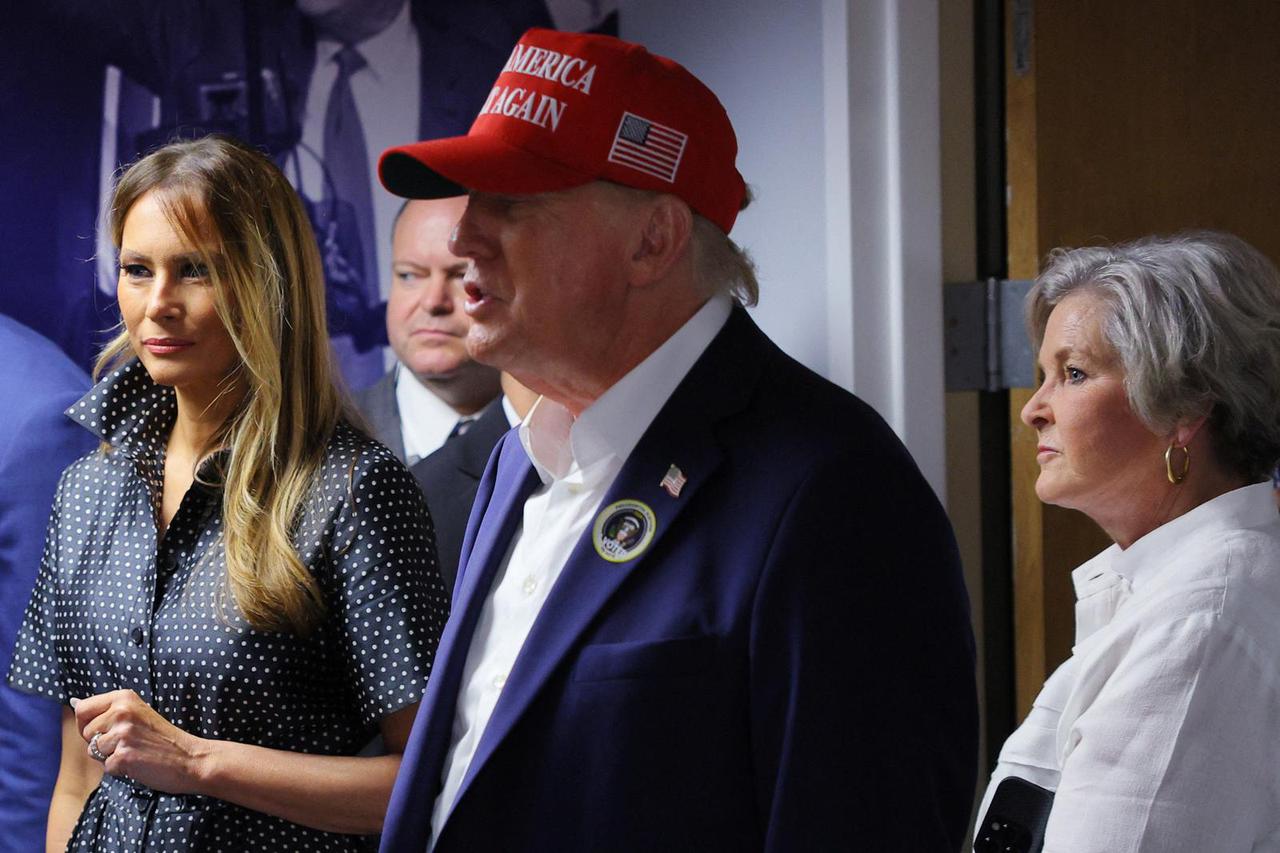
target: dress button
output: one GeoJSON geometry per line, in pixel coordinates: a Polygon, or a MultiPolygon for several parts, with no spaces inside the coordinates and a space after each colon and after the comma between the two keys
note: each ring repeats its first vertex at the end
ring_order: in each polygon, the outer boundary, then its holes
{"type": "Polygon", "coordinates": [[[537,580],[534,576],[529,576],[523,581],[522,588],[523,593],[527,596],[531,595],[537,590],[537,580]]]}
{"type": "Polygon", "coordinates": [[[130,633],[130,638],[136,646],[140,646],[143,644],[145,636],[142,627],[134,627],[130,633]]]}
{"type": "Polygon", "coordinates": [[[499,689],[503,689],[506,679],[506,674],[500,674],[495,676],[494,676],[491,682],[494,688],[499,689]]]}

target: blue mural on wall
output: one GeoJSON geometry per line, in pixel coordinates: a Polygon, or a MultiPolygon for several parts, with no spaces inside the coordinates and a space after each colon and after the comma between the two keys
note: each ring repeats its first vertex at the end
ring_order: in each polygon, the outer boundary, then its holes
{"type": "Polygon", "coordinates": [[[0,246],[10,263],[0,286],[0,310],[56,342],[73,360],[87,368],[116,323],[113,252],[97,229],[112,175],[122,164],[171,139],[220,130],[269,151],[304,197],[325,263],[331,336],[350,387],[369,385],[383,373],[391,224],[400,203],[379,187],[371,170],[379,152],[389,144],[465,133],[516,40],[531,25],[616,32],[616,4],[577,0],[42,0],[9,11],[13,34],[0,61],[0,114],[7,125],[0,141],[0,246]]]}

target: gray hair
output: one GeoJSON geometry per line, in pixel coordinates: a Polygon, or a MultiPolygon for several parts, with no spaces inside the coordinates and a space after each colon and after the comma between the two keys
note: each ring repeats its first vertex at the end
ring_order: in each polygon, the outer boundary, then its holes
{"type": "Polygon", "coordinates": [[[1153,431],[1164,434],[1179,423],[1206,414],[1216,456],[1227,469],[1253,482],[1266,478],[1280,458],[1280,273],[1263,254],[1236,236],[1204,230],[1167,237],[1149,237],[1117,246],[1053,250],[1026,301],[1028,327],[1038,350],[1052,309],[1072,292],[1085,289],[1098,295],[1107,307],[1102,333],[1123,364],[1127,397],[1135,414],[1153,431]]]}
{"type": "MultiPolygon", "coordinates": [[[[695,213],[691,237],[696,275],[707,296],[725,292],[746,307],[756,305],[759,297],[759,286],[754,262],[747,251],[739,246],[719,227],[704,217],[695,213]]],[[[739,210],[744,210],[753,201],[753,194],[748,186],[739,210]]]]}
{"type": "MultiPolygon", "coordinates": [[[[702,296],[709,297],[722,293],[729,295],[745,306],[756,306],[759,296],[759,287],[755,264],[747,251],[739,246],[717,225],[695,211],[691,211],[693,223],[690,238],[690,243],[697,286],[702,296]]],[[[636,200],[649,200],[661,194],[655,191],[636,188],[606,181],[621,197],[636,200]]],[[[755,198],[748,186],[739,209],[744,210],[755,198]]]]}

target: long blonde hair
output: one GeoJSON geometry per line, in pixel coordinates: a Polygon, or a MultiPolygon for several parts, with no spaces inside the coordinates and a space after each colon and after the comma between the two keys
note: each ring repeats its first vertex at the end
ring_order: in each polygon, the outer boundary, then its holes
{"type": "MultiPolygon", "coordinates": [[[[326,327],[323,267],[303,204],[278,168],[265,155],[229,137],[213,136],[164,146],[134,163],[119,178],[111,201],[109,229],[118,251],[128,211],[144,194],[154,191],[176,229],[197,248],[208,268],[216,311],[240,355],[237,377],[246,389],[242,401],[216,432],[202,456],[224,448],[222,527],[228,589],[245,620],[254,628],[307,635],[319,624],[326,610],[320,584],[300,560],[293,544],[294,528],[337,424],[353,416],[342,392],[336,385],[326,327]]],[[[117,367],[133,354],[125,331],[106,345],[95,366],[95,377],[117,367]]]]}

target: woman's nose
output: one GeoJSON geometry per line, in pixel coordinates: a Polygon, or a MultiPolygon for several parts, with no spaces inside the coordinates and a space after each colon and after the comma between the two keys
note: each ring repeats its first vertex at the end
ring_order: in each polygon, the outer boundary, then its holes
{"type": "Polygon", "coordinates": [[[181,300],[174,283],[165,274],[161,273],[156,278],[152,286],[147,305],[147,317],[154,320],[173,319],[181,314],[181,300]]]}
{"type": "Polygon", "coordinates": [[[1023,407],[1020,413],[1021,420],[1029,426],[1037,430],[1042,428],[1052,421],[1052,412],[1047,402],[1047,393],[1045,384],[1042,384],[1023,407]]]}

